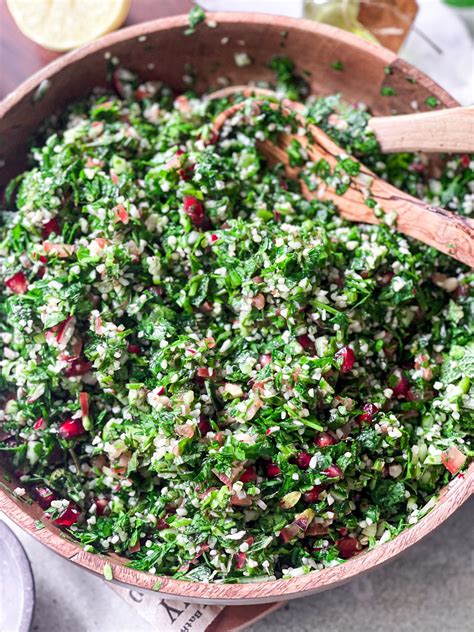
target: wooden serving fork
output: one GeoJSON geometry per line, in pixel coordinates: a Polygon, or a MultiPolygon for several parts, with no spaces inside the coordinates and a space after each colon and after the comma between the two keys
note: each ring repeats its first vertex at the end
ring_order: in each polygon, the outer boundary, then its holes
{"type": "MultiPolygon", "coordinates": [[[[394,226],[399,232],[418,240],[470,266],[474,267],[474,221],[446,210],[430,205],[396,188],[379,177],[358,161],[360,168],[358,175],[350,176],[349,188],[341,196],[322,180],[316,191],[310,191],[304,182],[300,180],[302,194],[308,199],[319,198],[333,201],[344,218],[356,222],[378,224],[382,220],[374,214],[374,206],[382,209],[385,216],[395,218],[394,226]],[[369,198],[372,202],[370,206],[366,203],[369,198]]],[[[318,127],[307,123],[302,115],[303,105],[286,100],[277,103],[259,97],[275,97],[272,91],[236,86],[210,94],[207,99],[225,97],[237,92],[247,96],[257,95],[257,99],[250,102],[258,109],[264,103],[290,117],[295,117],[300,127],[306,131],[303,135],[283,133],[279,135],[277,143],[268,140],[258,141],[258,148],[270,162],[284,164],[288,177],[298,180],[299,170],[290,166],[287,149],[292,141],[296,140],[306,150],[309,160],[315,163],[325,159],[333,172],[341,157],[348,155],[318,127]]],[[[248,100],[234,104],[219,114],[214,121],[213,132],[218,135],[226,124],[230,125],[232,118],[250,104],[248,100]]],[[[392,118],[398,120],[403,116],[392,118]]]]}

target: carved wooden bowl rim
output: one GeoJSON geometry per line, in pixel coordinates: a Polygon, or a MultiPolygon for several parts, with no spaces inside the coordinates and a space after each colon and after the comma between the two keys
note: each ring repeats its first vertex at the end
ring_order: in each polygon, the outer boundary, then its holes
{"type": "MultiPolygon", "coordinates": [[[[293,578],[243,584],[229,584],[190,582],[151,575],[125,566],[126,561],[114,554],[107,556],[85,552],[80,545],[46,520],[44,528],[38,529],[36,522],[45,516],[36,503],[30,504],[14,495],[13,490],[21,484],[10,477],[0,462],[0,478],[6,482],[0,482],[0,509],[21,528],[61,556],[96,574],[103,575],[106,563],[112,568],[113,581],[141,591],[155,589],[156,594],[163,597],[180,598],[190,602],[240,605],[244,604],[272,602],[296,598],[337,586],[392,559],[427,535],[443,522],[472,495],[474,488],[474,462],[464,475],[459,475],[443,489],[433,509],[417,523],[390,541],[361,554],[340,565],[293,578]]],[[[309,33],[342,47],[346,46],[377,63],[387,66],[397,64],[415,78],[421,87],[437,97],[442,105],[449,107],[457,105],[456,101],[433,81],[388,50],[333,27],[304,20],[258,14],[232,13],[209,13],[207,19],[221,24],[242,25],[242,33],[253,25],[275,27],[282,31],[288,29],[298,33],[309,33]]],[[[9,115],[34,95],[42,82],[52,79],[62,70],[99,51],[104,51],[116,44],[129,40],[131,45],[142,35],[187,28],[187,16],[175,16],[147,22],[120,30],[52,62],[23,83],[0,103],[0,123],[7,124],[9,115]]]]}

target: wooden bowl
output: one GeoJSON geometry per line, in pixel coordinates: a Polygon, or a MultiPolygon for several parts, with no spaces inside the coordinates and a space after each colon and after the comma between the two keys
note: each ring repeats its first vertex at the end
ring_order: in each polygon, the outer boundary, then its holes
{"type": "MultiPolygon", "coordinates": [[[[416,105],[421,111],[428,108],[424,100],[435,95],[441,107],[456,106],[456,101],[431,80],[391,52],[335,28],[306,21],[258,14],[209,14],[208,19],[219,23],[216,29],[201,22],[193,36],[185,36],[186,16],[173,17],[142,24],[119,31],[57,60],[25,82],[0,104],[0,186],[24,168],[28,143],[42,121],[72,101],[83,98],[96,85],[107,85],[107,57],[118,57],[121,65],[135,71],[145,78],[160,78],[177,91],[184,90],[183,75],[188,74],[190,63],[197,76],[196,88],[200,91],[217,84],[217,79],[225,75],[231,83],[242,84],[257,79],[269,79],[273,76],[267,64],[274,55],[286,55],[294,60],[299,71],[307,71],[312,92],[318,94],[341,93],[345,100],[367,102],[374,114],[410,113],[416,105]],[[251,66],[237,67],[233,54],[246,51],[253,62],[251,66]],[[344,72],[334,70],[331,65],[337,59],[344,64],[344,72]],[[383,87],[392,87],[394,94],[383,96],[383,87]]],[[[335,567],[296,578],[249,584],[210,584],[185,582],[164,577],[159,592],[163,595],[203,603],[260,603],[291,599],[333,587],[392,558],[422,538],[445,520],[471,495],[474,485],[474,465],[463,477],[458,475],[442,493],[434,509],[418,523],[391,541],[335,567]]],[[[87,553],[64,533],[44,519],[44,529],[38,530],[34,521],[43,519],[43,512],[35,502],[29,504],[13,495],[12,490],[21,484],[0,468],[0,508],[14,521],[60,555],[97,574],[102,574],[105,562],[111,565],[114,579],[137,589],[153,589],[158,577],[128,568],[124,559],[87,553]]]]}

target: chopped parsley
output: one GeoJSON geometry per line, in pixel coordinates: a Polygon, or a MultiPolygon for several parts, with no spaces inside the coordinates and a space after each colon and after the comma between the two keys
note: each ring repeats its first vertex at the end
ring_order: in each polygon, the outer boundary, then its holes
{"type": "MultiPolygon", "coordinates": [[[[472,273],[451,258],[401,235],[388,225],[357,225],[341,219],[334,204],[318,198],[308,201],[280,166],[265,163],[258,142],[298,126],[295,120],[265,104],[256,109],[251,103],[215,138],[211,122],[228,101],[203,102],[191,92],[177,97],[159,81],[142,83],[131,73],[121,69],[114,74],[115,92],[92,96],[43,128],[30,154],[30,168],[11,184],[0,231],[0,319],[1,377],[0,448],[28,492],[54,522],[91,552],[120,554],[137,570],[195,581],[254,581],[293,576],[328,567],[389,540],[424,516],[442,487],[467,464],[472,452],[474,393],[472,273]]],[[[423,159],[413,154],[382,155],[367,125],[369,114],[363,106],[348,106],[337,96],[307,98],[306,115],[351,155],[400,188],[468,216],[473,211],[473,162],[469,156],[452,157],[438,181],[427,173],[423,159]]],[[[344,193],[360,164],[344,156],[332,173],[328,163],[308,163],[303,141],[289,146],[290,159],[311,191],[326,183],[344,193]]],[[[280,93],[302,100],[308,89],[290,61],[280,57],[271,61],[280,93]]],[[[204,14],[195,7],[189,23],[193,29],[204,14]]],[[[112,580],[112,565],[104,564],[104,577],[112,580]]]]}

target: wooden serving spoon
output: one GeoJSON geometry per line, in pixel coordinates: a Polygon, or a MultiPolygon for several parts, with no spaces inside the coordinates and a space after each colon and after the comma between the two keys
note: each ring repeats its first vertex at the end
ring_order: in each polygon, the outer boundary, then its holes
{"type": "MultiPolygon", "coordinates": [[[[437,152],[456,153],[474,153],[474,105],[427,112],[393,116],[373,117],[369,120],[369,127],[374,133],[383,153],[387,153],[421,151],[429,153],[437,152]]],[[[227,87],[207,95],[208,100],[230,97],[239,93],[246,97],[255,96],[278,98],[274,91],[262,88],[238,85],[227,87]]],[[[284,100],[284,104],[300,112],[304,109],[303,105],[294,101],[284,100]]]]}
{"type": "MultiPolygon", "coordinates": [[[[391,216],[396,220],[395,227],[402,233],[429,245],[472,267],[474,266],[474,221],[440,208],[428,204],[400,190],[378,177],[360,162],[360,171],[358,175],[350,176],[350,184],[348,189],[343,195],[339,195],[322,180],[316,191],[310,191],[304,182],[300,180],[302,193],[306,199],[328,199],[334,202],[343,217],[352,221],[373,224],[377,224],[381,222],[367,202],[368,197],[383,210],[386,218],[391,216]]],[[[306,151],[310,160],[315,163],[322,159],[327,161],[332,172],[338,163],[341,156],[347,154],[338,146],[318,127],[307,123],[300,113],[291,108],[288,101],[277,103],[260,99],[236,103],[219,114],[214,121],[213,132],[218,136],[226,125],[232,125],[232,118],[247,106],[253,108],[252,116],[258,113],[262,104],[266,103],[269,107],[280,110],[285,116],[295,117],[301,128],[305,130],[304,135],[281,133],[276,144],[268,140],[258,142],[258,148],[269,161],[284,164],[289,178],[298,179],[299,169],[290,167],[287,150],[290,143],[296,139],[306,151]]]]}

